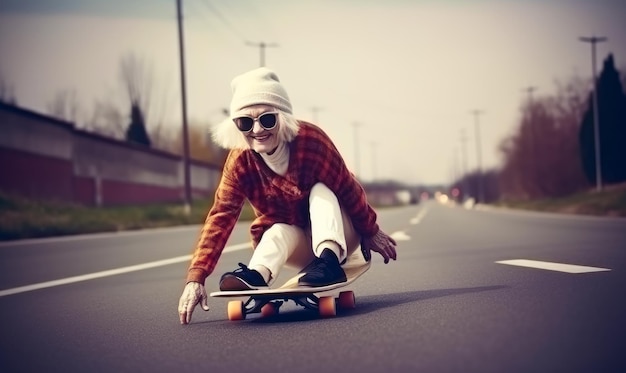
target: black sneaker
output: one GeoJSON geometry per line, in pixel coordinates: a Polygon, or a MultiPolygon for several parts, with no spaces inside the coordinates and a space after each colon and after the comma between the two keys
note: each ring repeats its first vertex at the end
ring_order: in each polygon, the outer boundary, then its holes
{"type": "Polygon", "coordinates": [[[269,288],[268,284],[265,281],[262,276],[258,271],[250,269],[242,263],[239,263],[240,268],[222,275],[219,285],[221,291],[239,291],[252,290],[265,289],[269,288]]]}
{"type": "Polygon", "coordinates": [[[299,285],[303,286],[320,287],[339,283],[347,281],[345,273],[341,266],[335,253],[329,249],[324,249],[321,255],[304,268],[300,273],[306,273],[298,281],[299,285]]]}

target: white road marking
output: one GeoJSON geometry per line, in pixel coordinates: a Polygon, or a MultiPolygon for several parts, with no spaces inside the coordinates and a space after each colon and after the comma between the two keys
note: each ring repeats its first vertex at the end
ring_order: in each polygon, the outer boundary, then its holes
{"type": "Polygon", "coordinates": [[[550,262],[530,260],[522,259],[517,259],[511,260],[498,261],[495,263],[542,269],[547,270],[557,271],[569,273],[587,273],[594,272],[611,271],[611,269],[567,264],[550,262]]]}
{"type": "Polygon", "coordinates": [[[24,239],[5,241],[0,242],[0,248],[27,245],[77,241],[84,240],[103,239],[150,234],[151,235],[162,233],[168,234],[173,232],[182,231],[198,232],[201,226],[193,225],[187,225],[185,226],[165,227],[140,230],[106,232],[83,234],[41,238],[24,239]]]}
{"type": "MultiPolygon", "coordinates": [[[[191,260],[191,254],[177,257],[130,266],[109,270],[71,277],[50,281],[23,286],[4,290],[0,290],[0,297],[15,294],[68,284],[100,278],[153,268],[191,260]]],[[[225,247],[224,252],[230,252],[244,249],[252,247],[250,243],[243,243],[225,247]]]]}
{"type": "Polygon", "coordinates": [[[404,231],[397,231],[393,233],[389,236],[392,238],[396,241],[407,241],[411,239],[411,237],[407,235],[404,231]]]}
{"type": "Polygon", "coordinates": [[[420,223],[421,221],[426,215],[428,211],[428,209],[426,208],[422,208],[419,212],[417,216],[411,219],[410,222],[412,225],[416,225],[420,223]]]}
{"type": "Polygon", "coordinates": [[[250,242],[245,242],[247,243],[243,243],[227,246],[223,251],[224,253],[236,251],[248,248],[251,248],[252,246],[250,242]]]}

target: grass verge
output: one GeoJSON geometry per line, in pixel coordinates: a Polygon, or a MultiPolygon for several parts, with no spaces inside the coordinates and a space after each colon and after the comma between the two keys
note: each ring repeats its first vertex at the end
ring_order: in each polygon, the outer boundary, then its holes
{"type": "MultiPolygon", "coordinates": [[[[33,201],[0,193],[0,240],[47,237],[66,235],[130,230],[202,223],[213,202],[212,198],[194,201],[189,215],[185,214],[182,204],[166,204],[95,208],[65,203],[33,201]]],[[[619,216],[626,217],[626,183],[607,187],[602,192],[590,191],[556,199],[529,201],[502,201],[495,205],[503,207],[537,211],[606,216],[619,216]]],[[[239,219],[250,220],[254,217],[251,207],[246,204],[239,219]]]]}
{"type": "MultiPolygon", "coordinates": [[[[128,206],[95,208],[66,203],[34,201],[4,194],[0,192],[0,240],[7,240],[102,232],[109,232],[203,223],[209,208],[213,202],[212,198],[194,201],[189,215],[185,214],[183,205],[179,203],[136,206],[128,206]]],[[[253,215],[250,207],[246,205],[241,215],[240,219],[250,219],[253,215]]]]}
{"type": "Polygon", "coordinates": [[[626,183],[615,185],[607,186],[601,191],[592,190],[575,194],[560,198],[529,201],[502,201],[496,204],[497,206],[519,209],[548,212],[600,216],[605,216],[626,217],[626,183]]]}

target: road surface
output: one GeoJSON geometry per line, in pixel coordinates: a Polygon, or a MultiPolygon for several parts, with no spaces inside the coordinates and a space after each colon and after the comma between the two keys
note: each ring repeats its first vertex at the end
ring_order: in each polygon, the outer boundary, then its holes
{"type": "MultiPolygon", "coordinates": [[[[335,319],[320,319],[313,313],[287,303],[276,318],[260,319],[254,315],[239,323],[226,320],[226,298],[209,298],[210,312],[196,308],[191,325],[179,325],[177,306],[191,252],[198,233],[198,226],[134,232],[0,243],[0,372],[62,371],[67,372],[103,371],[108,372],[408,372],[626,372],[625,342],[626,332],[626,219],[579,217],[478,208],[470,209],[428,201],[418,205],[379,210],[379,225],[398,240],[398,260],[385,265],[376,253],[371,270],[351,286],[357,296],[357,309],[340,312],[335,319]]],[[[246,223],[239,223],[215,272],[207,281],[208,292],[216,290],[218,276],[250,258],[246,223]]]]}

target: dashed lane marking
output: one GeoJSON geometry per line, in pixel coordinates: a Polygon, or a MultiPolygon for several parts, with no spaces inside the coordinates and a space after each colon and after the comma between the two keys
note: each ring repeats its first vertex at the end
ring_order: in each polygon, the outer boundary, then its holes
{"type": "Polygon", "coordinates": [[[496,263],[510,265],[534,268],[555,271],[578,274],[579,273],[587,273],[594,272],[611,271],[611,269],[595,267],[577,265],[540,261],[531,260],[523,259],[516,259],[512,260],[497,261],[496,263]]]}
{"type": "Polygon", "coordinates": [[[410,222],[412,225],[416,225],[419,224],[426,215],[428,211],[428,209],[426,208],[424,208],[419,211],[418,215],[411,219],[410,222]]]}
{"type": "Polygon", "coordinates": [[[407,235],[404,231],[397,231],[393,233],[389,236],[392,238],[396,241],[407,241],[411,239],[411,237],[407,235]]]}

